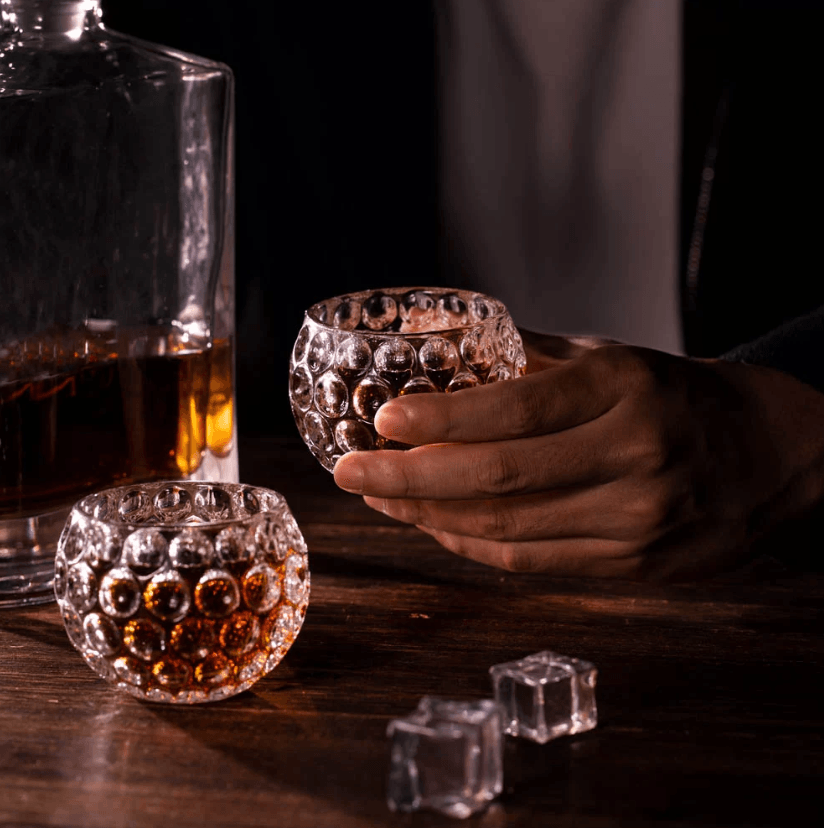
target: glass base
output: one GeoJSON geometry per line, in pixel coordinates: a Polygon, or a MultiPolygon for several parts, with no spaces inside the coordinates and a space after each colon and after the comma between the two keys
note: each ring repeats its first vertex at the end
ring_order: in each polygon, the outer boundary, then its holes
{"type": "Polygon", "coordinates": [[[53,584],[54,570],[54,561],[58,539],[70,510],[70,505],[38,516],[0,520],[0,608],[46,603],[54,600],[53,584]]]}

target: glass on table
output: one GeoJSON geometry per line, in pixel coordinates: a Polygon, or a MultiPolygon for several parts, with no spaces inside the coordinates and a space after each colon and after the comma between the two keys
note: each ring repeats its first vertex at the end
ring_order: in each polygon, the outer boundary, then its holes
{"type": "Polygon", "coordinates": [[[374,428],[374,417],[381,405],[394,397],[422,393],[451,393],[482,384],[510,379],[525,373],[526,359],[521,338],[502,302],[477,292],[440,288],[405,287],[368,290],[327,299],[312,306],[306,312],[291,355],[289,392],[292,411],[299,431],[311,452],[327,470],[332,471],[338,458],[348,451],[409,448],[379,435],[374,428]]]}
{"type": "Polygon", "coordinates": [[[283,496],[271,490],[234,483],[161,482],[116,488],[89,495],[74,506],[60,538],[55,563],[54,589],[68,637],[92,669],[102,678],[145,700],[188,704],[227,698],[248,688],[278,665],[298,634],[309,603],[310,579],[306,544],[283,496]]]}

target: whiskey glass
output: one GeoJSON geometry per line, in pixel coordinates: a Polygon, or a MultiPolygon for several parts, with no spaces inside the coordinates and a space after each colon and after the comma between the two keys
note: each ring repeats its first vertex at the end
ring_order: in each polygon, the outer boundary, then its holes
{"type": "Polygon", "coordinates": [[[68,637],[94,672],[118,688],[147,701],[189,704],[225,699],[247,689],[277,666],[299,633],[309,601],[310,579],[306,542],[283,496],[265,488],[229,483],[163,481],[140,485],[119,487],[88,495],[73,507],[60,537],[54,567],[54,591],[68,637]]]}
{"type": "Polygon", "coordinates": [[[291,355],[289,388],[290,404],[300,434],[315,458],[330,472],[345,452],[381,449],[406,449],[410,446],[383,438],[374,428],[374,417],[381,405],[394,397],[422,393],[451,393],[482,384],[510,379],[526,372],[526,359],[521,338],[502,301],[476,292],[443,288],[406,287],[368,290],[327,299],[312,306],[306,312],[291,355]]]}

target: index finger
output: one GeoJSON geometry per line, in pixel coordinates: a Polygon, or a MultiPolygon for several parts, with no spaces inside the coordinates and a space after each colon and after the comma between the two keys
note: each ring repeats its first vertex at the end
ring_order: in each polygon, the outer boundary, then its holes
{"type": "Polygon", "coordinates": [[[559,366],[507,381],[478,386],[449,394],[423,394],[392,399],[381,407],[375,417],[375,428],[384,437],[404,443],[417,445],[446,442],[479,442],[504,440],[565,430],[597,418],[613,407],[620,395],[619,385],[611,380],[605,362],[585,355],[559,366]]]}

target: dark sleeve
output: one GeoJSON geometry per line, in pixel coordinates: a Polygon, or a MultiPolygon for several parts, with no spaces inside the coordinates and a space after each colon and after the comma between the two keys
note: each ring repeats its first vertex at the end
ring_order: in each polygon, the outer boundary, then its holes
{"type": "Polygon", "coordinates": [[[753,341],[736,346],[720,358],[730,361],[737,361],[774,368],[791,375],[824,393],[824,305],[817,310],[788,322],[753,341]]]}

